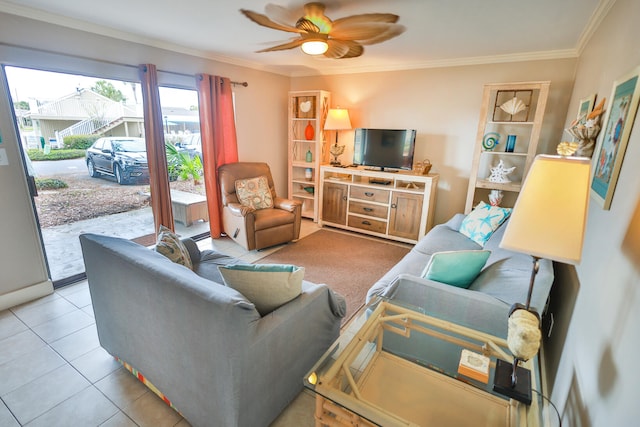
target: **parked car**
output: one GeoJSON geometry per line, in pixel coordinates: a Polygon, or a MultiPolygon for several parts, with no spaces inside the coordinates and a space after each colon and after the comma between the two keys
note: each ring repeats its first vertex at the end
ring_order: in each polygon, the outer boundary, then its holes
{"type": "Polygon", "coordinates": [[[200,133],[195,133],[188,136],[179,146],[180,150],[187,151],[192,158],[196,156],[200,158],[202,164],[202,150],[201,137],[200,133]]]}
{"type": "Polygon", "coordinates": [[[136,183],[144,184],[149,182],[149,174],[145,141],[143,138],[128,137],[105,137],[97,140],[87,149],[86,156],[86,161],[88,172],[91,177],[98,177],[102,175],[113,176],[119,184],[136,183]]]}

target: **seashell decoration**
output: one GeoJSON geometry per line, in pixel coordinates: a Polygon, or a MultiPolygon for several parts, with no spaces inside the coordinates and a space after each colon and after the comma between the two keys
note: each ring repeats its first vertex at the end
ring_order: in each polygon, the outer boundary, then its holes
{"type": "Polygon", "coordinates": [[[505,112],[511,115],[514,115],[526,109],[527,107],[525,103],[521,100],[515,97],[500,105],[500,108],[505,112]]]}
{"type": "Polygon", "coordinates": [[[305,113],[309,112],[311,108],[311,101],[303,101],[305,102],[300,102],[299,106],[301,111],[305,113]]]}
{"type": "Polygon", "coordinates": [[[574,154],[577,150],[579,146],[579,142],[572,142],[564,141],[560,143],[559,143],[556,149],[557,153],[562,156],[570,156],[574,154]]]}

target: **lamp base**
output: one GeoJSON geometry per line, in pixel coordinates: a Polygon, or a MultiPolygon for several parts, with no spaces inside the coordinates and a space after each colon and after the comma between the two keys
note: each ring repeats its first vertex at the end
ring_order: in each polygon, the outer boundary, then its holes
{"type": "Polygon", "coordinates": [[[530,405],[532,400],[531,381],[531,374],[528,369],[518,366],[516,368],[516,384],[512,387],[512,381],[513,365],[501,359],[497,359],[494,380],[493,391],[509,397],[524,403],[530,405]]]}

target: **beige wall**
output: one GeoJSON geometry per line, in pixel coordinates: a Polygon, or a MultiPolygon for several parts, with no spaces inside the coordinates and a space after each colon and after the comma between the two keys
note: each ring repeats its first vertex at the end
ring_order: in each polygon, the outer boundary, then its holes
{"type": "MultiPolygon", "coordinates": [[[[297,78],[292,79],[292,90],[324,89],[332,92],[332,107],[348,108],[353,127],[391,128],[411,128],[417,130],[416,151],[415,161],[428,158],[433,165],[432,172],[441,174],[436,201],[435,223],[446,222],[454,213],[463,212],[474,146],[484,83],[551,80],[550,93],[539,152],[553,152],[562,135],[563,122],[571,93],[576,63],[575,59],[558,60],[428,69],[379,73],[297,78]]],[[[343,163],[351,163],[353,150],[353,131],[344,131],[339,134],[340,143],[348,146],[341,159],[343,163]]]]}
{"type": "MultiPolygon", "coordinates": [[[[582,262],[577,268],[579,289],[553,392],[553,399],[563,409],[565,425],[601,426],[637,426],[640,415],[637,394],[639,374],[635,367],[636,357],[640,351],[640,167],[640,116],[637,115],[629,142],[610,210],[606,211],[592,200],[589,207],[589,215],[582,262]]],[[[595,92],[599,99],[606,96],[609,107],[613,81],[640,65],[640,50],[638,24],[640,20],[640,2],[633,0],[618,0],[586,47],[580,58],[566,124],[575,117],[579,100],[595,92]]]]}

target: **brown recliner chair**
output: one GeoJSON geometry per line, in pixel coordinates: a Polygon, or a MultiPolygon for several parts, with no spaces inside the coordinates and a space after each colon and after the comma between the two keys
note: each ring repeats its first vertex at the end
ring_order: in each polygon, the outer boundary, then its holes
{"type": "Polygon", "coordinates": [[[239,162],[220,166],[218,170],[223,210],[223,229],[226,234],[247,250],[260,249],[299,239],[302,202],[277,197],[274,187],[273,181],[269,166],[265,163],[251,162],[239,162]],[[266,175],[273,200],[274,207],[257,210],[240,204],[236,192],[235,181],[242,179],[253,178],[266,175]]]}

